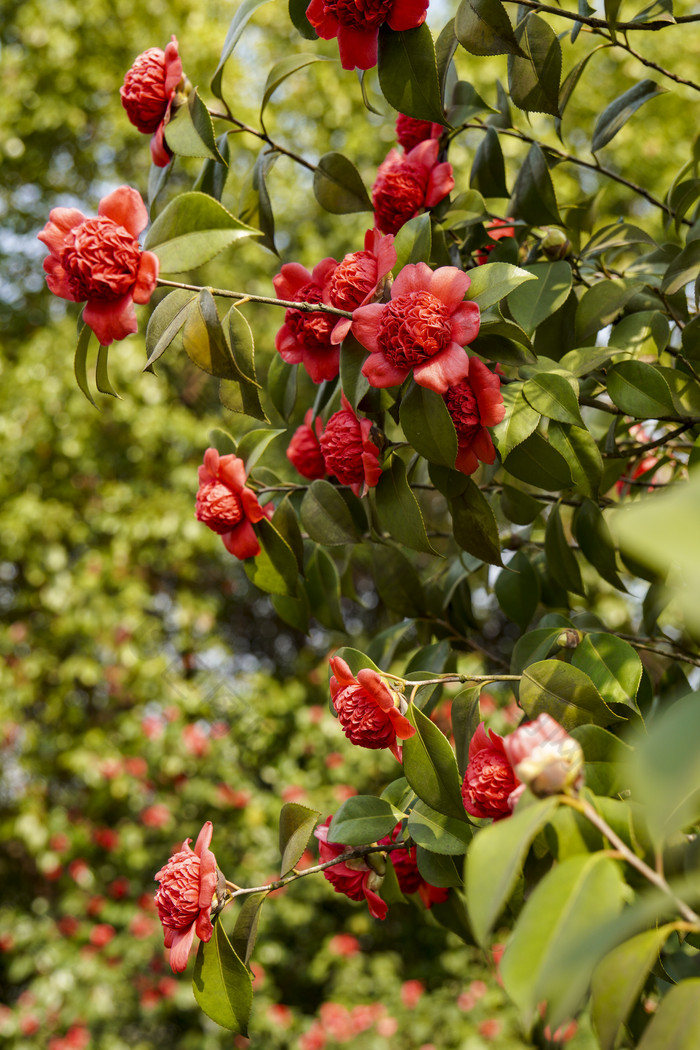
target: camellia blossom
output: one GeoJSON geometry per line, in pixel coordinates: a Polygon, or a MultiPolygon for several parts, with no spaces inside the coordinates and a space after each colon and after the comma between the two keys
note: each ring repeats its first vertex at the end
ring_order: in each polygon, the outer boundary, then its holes
{"type": "Polygon", "coordinates": [[[505,753],[519,780],[539,798],[561,793],[576,794],[583,784],[584,757],[581,745],[549,714],[543,712],[533,721],[521,726],[503,740],[505,753]]]}
{"type": "MultiPolygon", "coordinates": [[[[483,224],[492,241],[496,241],[501,239],[514,237],[515,233],[515,229],[511,224],[514,220],[497,218],[483,224]]],[[[495,246],[493,242],[476,249],[475,256],[478,265],[482,265],[488,262],[489,255],[495,246]]]]}
{"type": "Polygon", "coordinates": [[[173,35],[165,50],[156,47],[148,49],[139,55],[125,76],[123,85],[120,89],[121,100],[130,121],[140,132],[152,135],[150,147],[153,163],[160,167],[165,167],[173,156],[164,139],[164,129],[170,117],[176,90],[182,79],[182,63],[179,56],[177,38],[173,35]]]}
{"type": "Polygon", "coordinates": [[[342,408],[331,416],[320,439],[320,445],[327,472],[336,477],[341,484],[349,486],[356,495],[365,494],[368,489],[376,486],[381,474],[381,468],[379,464],[379,450],[370,439],[371,421],[367,419],[359,419],[343,393],[341,399],[342,408]]]}
{"type": "Polygon", "coordinates": [[[195,512],[196,518],[222,537],[224,544],[229,552],[241,560],[260,554],[260,544],[252,526],[264,517],[271,517],[274,508],[272,502],[261,508],[254,492],[245,485],[246,478],[244,461],[230,453],[221,457],[216,449],[208,448],[205,453],[203,465],[198,468],[199,484],[195,512]]]}
{"type": "MultiPolygon", "coordinates": [[[[430,909],[434,903],[444,902],[449,895],[449,889],[436,887],[428,883],[422,876],[418,868],[415,846],[391,850],[387,855],[394,867],[401,892],[408,895],[418,892],[426,909],[430,909]]],[[[385,844],[390,845],[394,844],[401,833],[401,822],[399,822],[390,834],[377,841],[379,845],[385,844]]]]}
{"type": "MultiPolygon", "coordinates": [[[[327,287],[327,302],[336,308],[352,311],[381,297],[385,279],[396,263],[397,259],[393,235],[384,235],[376,228],[366,232],[364,251],[347,254],[331,274],[327,287]]],[[[331,343],[336,344],[341,343],[351,329],[352,320],[345,318],[339,318],[331,334],[331,343]]]]}
{"type": "Polygon", "coordinates": [[[183,842],[182,849],[171,856],[166,865],[156,873],[155,878],[160,884],[155,899],[159,917],[163,926],[165,947],[170,948],[170,966],[175,973],[184,971],[195,933],[203,941],[209,941],[212,934],[210,915],[213,899],[217,886],[217,868],[215,856],[209,848],[213,831],[212,821],[207,821],[200,831],[192,851],[189,838],[183,842]]]}
{"type": "Polygon", "coordinates": [[[393,148],[379,167],[372,191],[376,227],[386,233],[395,233],[409,220],[426,208],[434,207],[449,194],[454,187],[453,169],[449,162],[438,163],[439,143],[436,139],[429,139],[421,142],[404,155],[393,148]]]}
{"type": "MultiPolygon", "coordinates": [[[[287,309],[283,326],[278,332],[275,340],[276,348],[285,362],[292,364],[302,363],[314,383],[333,379],[339,374],[339,346],[331,344],[331,334],[338,318],[331,314],[319,311],[307,313],[301,310],[287,309]]],[[[326,302],[326,284],[338,264],[335,259],[329,257],[322,260],[311,273],[298,263],[288,263],[283,265],[279,274],[272,279],[277,296],[283,300],[316,303],[326,302]]]]}
{"type": "Polygon", "coordinates": [[[505,410],[499,377],[476,357],[470,357],[469,362],[469,372],[467,377],[448,389],[443,396],[456,430],[458,441],[458,452],[455,463],[455,468],[466,474],[472,474],[477,468],[479,461],[490,464],[495,461],[495,449],[488,428],[500,423],[504,417],[505,410]]]}
{"type": "Polygon", "coordinates": [[[479,331],[480,311],[476,303],[463,300],[471,282],[469,276],[457,268],[448,266],[432,271],[426,263],[405,265],[393,283],[390,302],[369,304],[354,311],[352,323],[353,334],[370,353],[361,370],[374,387],[388,387],[401,384],[411,372],[418,384],[442,394],[468,376],[470,369],[469,359],[463,347],[475,339],[479,331]]]}
{"type": "MultiPolygon", "coordinates": [[[[348,860],[323,870],[324,876],[331,884],[336,892],[341,893],[356,901],[366,900],[371,916],[382,920],[386,917],[388,906],[379,896],[377,892],[384,878],[369,865],[365,859],[360,857],[348,860]]],[[[349,847],[339,843],[328,842],[328,830],[332,819],[330,815],[326,821],[315,829],[314,834],[319,843],[320,863],[325,863],[343,854],[349,847]]]]}
{"type": "Polygon", "coordinates": [[[487,733],[481,722],[469,743],[468,764],[461,790],[465,809],[471,816],[498,820],[510,815],[516,800],[511,797],[521,783],[514,771],[505,751],[503,738],[492,730],[487,733]]]}
{"type": "Polygon", "coordinates": [[[396,120],[396,130],[398,143],[408,152],[421,142],[430,139],[439,139],[444,129],[442,125],[432,122],[418,119],[399,113],[396,120]]]}
{"type": "Polygon", "coordinates": [[[355,677],[346,661],[340,657],[333,657],[330,661],[331,672],[330,687],[332,702],[345,735],[352,743],[370,749],[389,748],[397,759],[401,762],[401,750],[396,738],[404,740],[413,736],[416,730],[405,716],[406,702],[400,694],[390,689],[378,673],[370,668],[362,668],[355,677]]]}
{"type": "Polygon", "coordinates": [[[313,421],[313,412],[311,408],[306,412],[304,423],[298,427],[293,436],[287,449],[286,455],[299,474],[310,480],[319,479],[325,477],[327,472],[319,441],[322,434],[323,426],[321,419],[317,416],[313,421]]]}
{"type": "Polygon", "coordinates": [[[138,191],[128,186],[121,186],[100,201],[97,218],[88,218],[77,209],[60,207],[51,210],[49,220],[38,236],[51,252],[43,261],[49,289],[56,295],[69,301],[86,303],[82,319],[92,329],[102,345],[106,346],[139,330],[133,303],[146,304],[155,290],[160,261],[154,253],[141,250],[137,237],[148,224],[148,211],[138,191]]]}
{"type": "Polygon", "coordinates": [[[305,12],[308,19],[321,39],[331,39],[337,36],[341,63],[343,69],[368,69],[377,65],[379,28],[386,23],[393,31],[400,32],[421,26],[425,20],[428,6],[428,0],[312,0],[305,12]]]}

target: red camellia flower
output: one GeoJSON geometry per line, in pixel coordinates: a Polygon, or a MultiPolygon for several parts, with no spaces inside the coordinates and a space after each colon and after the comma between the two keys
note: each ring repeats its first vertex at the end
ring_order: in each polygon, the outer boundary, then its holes
{"type": "Polygon", "coordinates": [[[390,303],[371,303],[353,311],[352,333],[371,353],[361,369],[373,387],[387,387],[401,384],[411,372],[417,383],[442,394],[468,376],[470,368],[469,358],[462,348],[477,337],[480,321],[480,312],[476,303],[462,301],[471,283],[468,275],[455,267],[442,267],[434,271],[423,262],[404,266],[392,286],[390,303]]]}
{"type": "MultiPolygon", "coordinates": [[[[397,259],[393,235],[384,235],[376,228],[366,232],[364,251],[347,254],[333,272],[327,285],[327,302],[339,309],[351,311],[381,297],[385,279],[396,263],[397,259]]],[[[338,344],[345,338],[351,327],[352,321],[341,317],[335,325],[331,334],[331,343],[338,344]]]]}
{"type": "MultiPolygon", "coordinates": [[[[394,849],[387,855],[394,867],[401,892],[408,895],[418,892],[426,909],[430,909],[433,904],[445,901],[449,895],[449,889],[436,887],[428,883],[422,876],[418,868],[416,856],[416,847],[394,849]]],[[[379,845],[385,844],[390,845],[394,843],[401,833],[401,822],[399,822],[391,833],[378,841],[379,845]]]]}
{"type": "Polygon", "coordinates": [[[154,164],[160,167],[166,166],[170,161],[172,154],[164,140],[164,128],[170,117],[171,109],[177,86],[182,79],[182,63],[179,56],[177,38],[173,35],[165,50],[156,47],[148,49],[139,55],[125,76],[123,85],[120,89],[121,100],[130,121],[140,132],[151,135],[151,153],[154,164]]]}
{"type": "Polygon", "coordinates": [[[319,441],[323,428],[322,421],[318,416],[313,421],[313,409],[306,411],[304,423],[295,431],[287,450],[286,455],[299,474],[310,480],[320,479],[326,476],[326,468],[319,441]]]}
{"type": "Polygon", "coordinates": [[[365,494],[369,488],[375,487],[381,474],[381,468],[379,464],[379,450],[370,439],[371,421],[366,419],[359,420],[344,394],[341,397],[342,408],[331,416],[320,439],[320,445],[327,472],[336,477],[341,484],[349,486],[356,495],[365,494]]]}
{"type": "Polygon", "coordinates": [[[198,468],[199,484],[195,512],[195,517],[221,536],[227,550],[240,560],[260,554],[260,545],[251,524],[272,516],[273,508],[271,502],[262,508],[254,492],[245,486],[246,477],[244,461],[231,454],[220,456],[216,449],[208,448],[205,453],[203,465],[198,468]]]}
{"type": "Polygon", "coordinates": [[[471,815],[477,817],[491,817],[498,820],[510,815],[514,803],[509,797],[521,785],[506,755],[502,737],[491,730],[487,733],[482,722],[480,723],[470,742],[468,755],[469,761],[461,790],[463,800],[466,811],[471,815]]]}
{"type": "Polygon", "coordinates": [[[479,461],[490,464],[495,461],[495,450],[488,428],[502,422],[505,412],[499,377],[476,357],[470,357],[468,376],[456,385],[449,388],[443,396],[456,430],[458,441],[458,452],[454,467],[466,474],[472,474],[477,468],[479,461]]]}
{"type": "MultiPolygon", "coordinates": [[[[377,895],[383,877],[371,868],[364,858],[355,858],[324,869],[323,874],[338,893],[342,893],[356,901],[366,900],[371,916],[383,920],[386,916],[389,906],[377,895]]],[[[325,863],[344,853],[349,848],[342,844],[328,842],[328,830],[332,819],[330,815],[325,822],[314,830],[314,834],[319,843],[319,852],[321,863],[325,863]]]]}
{"type": "Polygon", "coordinates": [[[330,689],[333,704],[346,737],[353,743],[369,749],[389,748],[397,759],[401,761],[401,751],[396,739],[406,740],[415,734],[415,729],[401,711],[402,697],[389,688],[377,672],[368,668],[361,669],[355,678],[345,660],[340,657],[330,659],[331,672],[330,689]]]}
{"type": "MultiPolygon", "coordinates": [[[[292,364],[302,363],[314,383],[335,378],[339,372],[339,347],[331,344],[331,335],[337,319],[334,315],[318,311],[309,313],[289,308],[285,315],[285,322],[277,334],[275,342],[277,350],[286,362],[292,364]]],[[[336,260],[329,257],[321,261],[311,273],[298,263],[283,264],[279,274],[272,279],[277,296],[283,300],[316,303],[327,302],[326,287],[332,273],[338,265],[336,260]]]]}
{"type": "Polygon", "coordinates": [[[60,207],[51,210],[49,220],[37,237],[49,248],[50,254],[43,262],[49,288],[55,295],[73,302],[86,302],[83,318],[104,347],[138,330],[133,303],[146,304],[155,288],[160,262],[154,253],[140,250],[138,236],[148,223],[146,206],[137,190],[123,185],[100,201],[97,218],[87,218],[77,209],[60,207]]]}
{"type": "Polygon", "coordinates": [[[421,142],[404,155],[393,148],[379,167],[372,192],[376,226],[384,232],[394,234],[409,220],[420,213],[423,209],[433,207],[446,197],[454,187],[453,169],[449,162],[437,163],[439,144],[436,138],[421,142]]]}
{"type": "Polygon", "coordinates": [[[380,27],[386,22],[393,31],[400,32],[420,26],[425,20],[429,0],[312,0],[306,11],[307,18],[321,39],[331,39],[337,36],[341,63],[343,69],[370,69],[378,63],[378,35],[380,27]]]}
{"type": "MultiPolygon", "coordinates": [[[[515,233],[515,229],[511,224],[514,220],[497,218],[483,224],[492,241],[496,241],[505,238],[514,237],[515,233]]],[[[478,265],[482,265],[488,262],[489,255],[495,246],[492,242],[476,250],[475,255],[478,265]]]]}
{"type": "Polygon", "coordinates": [[[195,932],[201,940],[208,941],[212,934],[210,913],[217,884],[217,868],[215,856],[209,848],[214,828],[210,820],[203,825],[192,851],[189,838],[183,842],[182,849],[171,856],[166,865],[157,872],[155,879],[161,884],[154,898],[163,927],[165,947],[170,948],[170,966],[175,973],[184,971],[195,932]]]}
{"type": "Polygon", "coordinates": [[[420,120],[400,113],[396,120],[396,131],[399,144],[408,152],[421,142],[430,139],[439,139],[443,129],[442,125],[428,121],[420,120]]]}

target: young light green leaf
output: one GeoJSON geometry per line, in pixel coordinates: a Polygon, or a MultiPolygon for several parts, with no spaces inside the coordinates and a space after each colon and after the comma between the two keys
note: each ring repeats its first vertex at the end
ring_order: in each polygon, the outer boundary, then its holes
{"type": "Polygon", "coordinates": [[[483,264],[468,271],[472,282],[464,298],[476,302],[482,312],[489,307],[494,305],[518,287],[525,282],[535,280],[535,276],[531,273],[510,263],[497,262],[483,264]]]}
{"type": "Polygon", "coordinates": [[[468,851],[465,866],[465,883],[470,921],[475,937],[482,946],[486,946],[489,935],[511,895],[521,871],[532,841],[552,817],[558,806],[556,798],[541,799],[520,812],[480,830],[474,837],[468,851]]]}
{"type": "Polygon", "coordinates": [[[153,365],[171,345],[185,324],[192,305],[197,309],[197,292],[183,289],[175,289],[163,298],[158,304],[150,318],[146,332],[146,350],[149,355],[144,370],[151,369],[153,365]]]}
{"type": "Polygon", "coordinates": [[[296,867],[306,848],[312,833],[320,816],[319,812],[297,803],[286,803],[281,807],[279,823],[279,846],[282,857],[280,872],[282,878],[296,867]]]}
{"type": "Polygon", "coordinates": [[[643,1034],[636,1050],[694,1050],[700,1044],[700,978],[686,978],[682,983],[672,988],[662,1000],[657,1011],[643,1034]]]}
{"type": "Polygon", "coordinates": [[[250,972],[233,949],[218,917],[214,920],[212,937],[208,942],[200,941],[193,974],[193,990],[196,1001],[204,1012],[220,1026],[247,1037],[248,1024],[252,1002],[252,984],[250,972]]]}
{"type": "Polygon", "coordinates": [[[259,232],[236,218],[217,201],[205,193],[190,192],[180,194],[168,204],[149,229],[144,244],[145,248],[154,252],[159,257],[161,272],[178,273],[193,269],[207,262],[223,250],[242,238],[260,236],[259,232]]]}
{"type": "Polygon", "coordinates": [[[642,675],[642,663],[636,652],[630,644],[614,635],[606,633],[596,632],[585,636],[572,653],[572,664],[586,673],[608,705],[620,704],[638,713],[638,707],[636,699],[642,675]]]}
{"type": "Polygon", "coordinates": [[[533,409],[523,396],[522,385],[513,382],[501,390],[506,410],[503,420],[493,428],[492,433],[493,439],[503,462],[513,449],[527,438],[536,428],[540,419],[540,414],[533,409]]]}
{"type": "Polygon", "coordinates": [[[172,152],[178,155],[189,157],[206,158],[226,166],[226,162],[219,151],[214,133],[212,120],[206,106],[199,97],[197,88],[193,88],[185,104],[178,107],[173,118],[165,125],[164,132],[165,141],[172,152]]]}

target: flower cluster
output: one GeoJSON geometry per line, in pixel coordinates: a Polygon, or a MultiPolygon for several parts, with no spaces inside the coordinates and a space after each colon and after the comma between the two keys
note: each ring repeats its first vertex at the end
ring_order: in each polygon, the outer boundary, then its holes
{"type": "Polygon", "coordinates": [[[480,724],[469,745],[468,764],[462,786],[462,797],[466,811],[474,817],[500,819],[509,816],[527,786],[538,798],[560,793],[577,793],[583,782],[583,753],[580,745],[548,714],[542,713],[533,722],[525,724],[504,738],[480,724]]]}

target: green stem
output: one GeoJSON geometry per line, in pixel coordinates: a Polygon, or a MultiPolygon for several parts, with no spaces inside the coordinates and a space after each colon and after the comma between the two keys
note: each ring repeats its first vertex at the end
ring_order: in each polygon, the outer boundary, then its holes
{"type": "Polygon", "coordinates": [[[206,286],[200,286],[165,280],[159,277],[156,282],[160,286],[196,291],[208,290],[212,295],[221,297],[260,303],[282,307],[286,309],[294,309],[306,313],[319,312],[331,314],[341,317],[352,319],[353,315],[350,311],[341,310],[326,304],[301,301],[288,301],[275,298],[234,291],[206,286]]]}

